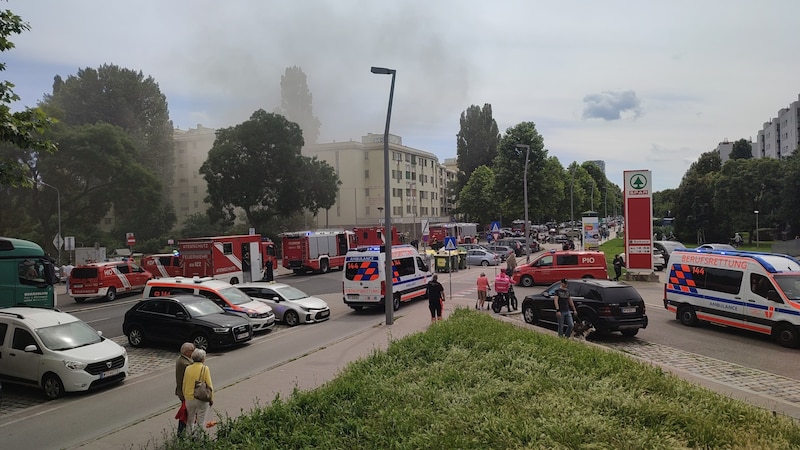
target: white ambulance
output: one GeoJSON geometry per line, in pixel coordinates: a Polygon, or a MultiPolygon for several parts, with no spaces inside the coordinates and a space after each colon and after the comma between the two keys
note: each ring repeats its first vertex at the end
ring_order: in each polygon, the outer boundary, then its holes
{"type": "Polygon", "coordinates": [[[754,252],[718,250],[692,250],[680,249],[672,252],[668,266],[668,278],[664,290],[664,307],[675,315],[686,326],[694,326],[700,321],[752,331],[772,336],[778,344],[787,347],[797,347],[800,343],[800,261],[788,255],[754,252]]]}
{"type": "MultiPolygon", "coordinates": [[[[345,268],[343,278],[343,299],[345,304],[355,310],[359,310],[365,307],[372,307],[384,305],[386,275],[384,246],[370,246],[353,249],[347,252],[345,259],[345,268]]],[[[392,246],[393,273],[393,310],[399,309],[401,302],[406,302],[425,295],[427,284],[432,276],[429,266],[415,248],[409,245],[392,246]]]]}

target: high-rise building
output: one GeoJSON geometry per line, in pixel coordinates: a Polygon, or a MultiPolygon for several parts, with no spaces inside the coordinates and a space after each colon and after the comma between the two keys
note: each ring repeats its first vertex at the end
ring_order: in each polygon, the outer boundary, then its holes
{"type": "Polygon", "coordinates": [[[756,143],[756,148],[754,152],[754,157],[783,158],[789,156],[795,151],[800,143],[800,95],[798,95],[798,100],[792,103],[786,108],[780,109],[777,116],[769,121],[764,123],[762,129],[758,131],[758,135],[756,143]]]}
{"type": "Polygon", "coordinates": [[[173,135],[175,144],[174,148],[175,156],[175,176],[171,196],[177,219],[176,227],[181,227],[187,217],[196,213],[205,213],[209,205],[204,202],[207,194],[207,184],[199,171],[216,139],[215,129],[204,127],[198,123],[197,128],[185,130],[175,129],[173,135]]]}

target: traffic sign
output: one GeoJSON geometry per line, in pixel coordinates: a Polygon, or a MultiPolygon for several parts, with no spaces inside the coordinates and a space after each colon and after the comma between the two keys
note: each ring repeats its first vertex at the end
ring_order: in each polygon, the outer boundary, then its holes
{"type": "Polygon", "coordinates": [[[499,239],[500,235],[500,222],[498,221],[493,221],[491,224],[491,232],[495,241],[499,239]]]}
{"type": "Polygon", "coordinates": [[[135,233],[128,232],[130,233],[126,233],[127,244],[128,246],[132,246],[135,245],[136,241],[134,234],[135,233]]]}
{"type": "Polygon", "coordinates": [[[454,237],[445,237],[445,250],[452,251],[452,250],[456,250],[456,238],[454,237]]]}
{"type": "Polygon", "coordinates": [[[75,249],[75,237],[73,236],[68,236],[64,238],[65,250],[72,251],[76,250],[75,249]]]}
{"type": "Polygon", "coordinates": [[[53,245],[58,249],[60,250],[64,242],[60,234],[57,234],[54,239],[53,241],[53,245]]]}

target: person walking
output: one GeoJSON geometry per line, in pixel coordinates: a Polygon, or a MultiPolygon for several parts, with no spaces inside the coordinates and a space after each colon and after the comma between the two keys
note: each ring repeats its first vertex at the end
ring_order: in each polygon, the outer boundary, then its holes
{"type": "Polygon", "coordinates": [[[514,253],[511,253],[506,260],[506,273],[510,278],[513,274],[513,272],[517,265],[516,258],[514,253]]]}
{"type": "Polygon", "coordinates": [[[186,401],[187,409],[187,416],[186,433],[190,435],[197,432],[198,427],[204,433],[206,425],[206,418],[208,411],[213,404],[214,394],[210,370],[205,364],[206,355],[206,351],[202,349],[196,349],[192,352],[191,359],[194,362],[185,369],[183,384],[183,394],[186,401]],[[194,398],[195,381],[204,381],[211,391],[211,398],[208,402],[194,398]]]}
{"type": "Polygon", "coordinates": [[[444,297],[444,288],[438,281],[438,275],[433,275],[431,280],[428,284],[427,289],[427,295],[429,303],[429,307],[431,314],[431,323],[442,320],[444,297]]]}
{"type": "Polygon", "coordinates": [[[561,337],[563,336],[569,338],[571,336],[574,325],[572,314],[577,312],[573,301],[567,288],[567,280],[562,278],[560,288],[556,290],[554,298],[554,307],[555,305],[558,324],[558,336],[561,337]],[[563,329],[566,324],[566,330],[563,329]]]}
{"type": "Polygon", "coordinates": [[[612,263],[615,273],[615,281],[619,281],[620,278],[622,273],[622,269],[625,265],[624,259],[622,258],[621,254],[617,254],[614,258],[612,263]]]}
{"type": "Polygon", "coordinates": [[[494,284],[497,295],[505,299],[508,306],[508,311],[511,311],[511,303],[508,294],[511,282],[510,278],[507,275],[505,270],[501,270],[497,276],[494,284]]]}
{"type": "Polygon", "coordinates": [[[486,301],[488,292],[491,288],[489,281],[485,274],[486,273],[481,272],[477,280],[477,288],[478,298],[475,305],[476,309],[483,309],[486,301]]]}
{"type": "Polygon", "coordinates": [[[186,368],[192,364],[192,354],[195,349],[194,344],[187,342],[182,344],[180,350],[180,354],[176,362],[175,374],[176,376],[176,386],[175,393],[181,401],[181,407],[178,414],[178,426],[177,430],[178,434],[182,434],[186,427],[186,420],[187,414],[185,397],[183,393],[183,384],[186,368]]]}

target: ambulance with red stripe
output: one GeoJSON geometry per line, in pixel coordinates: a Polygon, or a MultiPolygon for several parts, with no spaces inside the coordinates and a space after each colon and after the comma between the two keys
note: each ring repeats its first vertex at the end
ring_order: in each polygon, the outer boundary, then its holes
{"type": "MultiPolygon", "coordinates": [[[[349,250],[345,257],[345,268],[343,278],[343,299],[345,304],[355,310],[359,310],[365,307],[374,307],[384,305],[386,288],[386,255],[384,246],[368,246],[349,250]]],[[[431,278],[430,266],[422,257],[412,245],[400,245],[391,247],[393,274],[392,278],[393,294],[392,304],[394,310],[399,309],[401,303],[425,296],[427,284],[431,278]]]]}
{"type": "Polygon", "coordinates": [[[701,321],[719,325],[743,329],[770,336],[779,344],[786,347],[797,347],[800,343],[800,261],[787,255],[757,252],[716,250],[693,250],[679,249],[671,254],[668,266],[669,276],[664,289],[664,305],[666,309],[676,314],[676,319],[688,326],[694,326],[701,321]]]}

